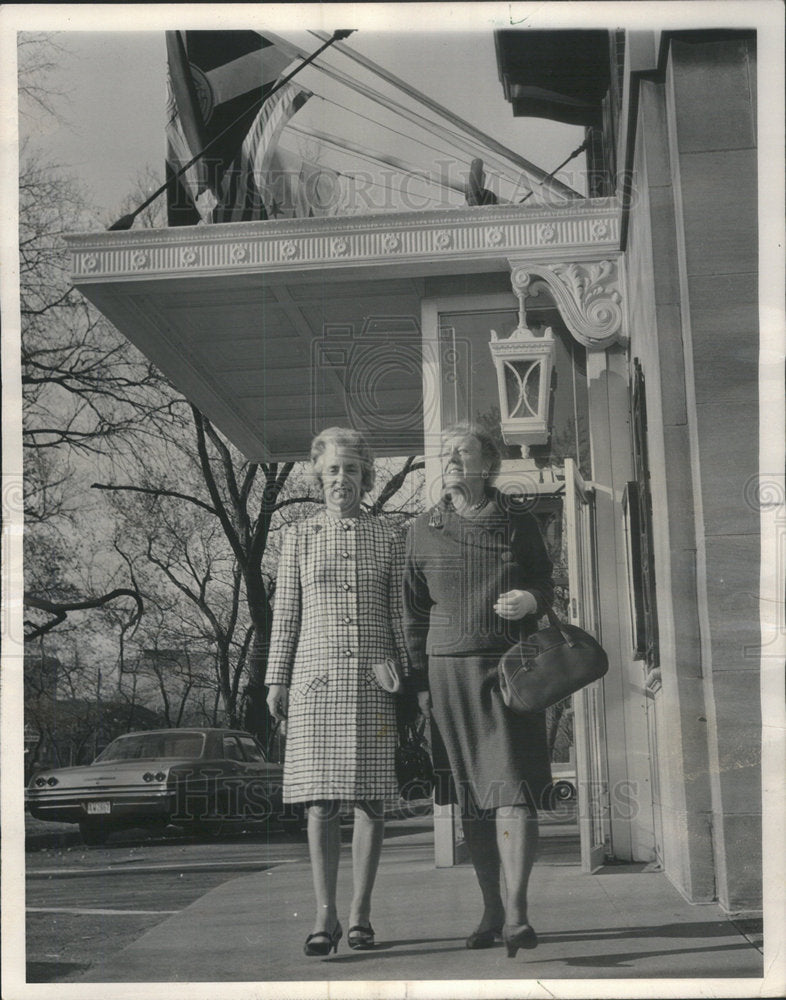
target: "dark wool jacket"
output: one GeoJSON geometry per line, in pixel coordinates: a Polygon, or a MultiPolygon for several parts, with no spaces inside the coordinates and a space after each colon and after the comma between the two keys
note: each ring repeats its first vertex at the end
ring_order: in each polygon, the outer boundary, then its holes
{"type": "Polygon", "coordinates": [[[511,502],[496,494],[487,507],[472,519],[465,519],[441,504],[417,518],[409,528],[403,586],[405,636],[412,669],[410,684],[416,690],[427,690],[427,656],[501,653],[532,630],[553,599],[552,568],[539,527],[531,513],[511,509],[511,502]],[[531,591],[538,603],[538,612],[515,622],[497,617],[492,607],[502,593],[514,589],[531,591]]]}

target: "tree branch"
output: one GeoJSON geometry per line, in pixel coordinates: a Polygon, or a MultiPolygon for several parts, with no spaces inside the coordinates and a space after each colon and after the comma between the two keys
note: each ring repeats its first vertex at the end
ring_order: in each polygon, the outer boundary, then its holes
{"type": "Polygon", "coordinates": [[[402,486],[406,478],[410,473],[423,468],[425,464],[423,460],[418,462],[415,456],[410,456],[406,460],[402,468],[388,480],[376,501],[369,509],[369,512],[374,515],[381,513],[386,503],[402,486]]]}
{"type": "Polygon", "coordinates": [[[25,622],[33,628],[24,636],[26,642],[39,637],[63,622],[71,611],[87,610],[101,607],[120,597],[132,597],[136,604],[136,614],[132,620],[139,621],[144,611],[144,605],[140,594],[136,591],[125,588],[117,588],[106,594],[95,598],[78,601],[64,602],[57,602],[37,597],[27,591],[24,596],[24,605],[43,611],[53,616],[51,620],[38,627],[29,621],[25,622]]]}
{"type": "Polygon", "coordinates": [[[246,507],[242,504],[238,487],[231,455],[229,450],[224,442],[218,435],[209,420],[202,415],[202,420],[205,432],[210,439],[217,451],[224,471],[224,476],[232,506],[235,513],[237,525],[242,528],[244,534],[248,535],[250,529],[246,507]]]}
{"type": "Polygon", "coordinates": [[[308,503],[320,505],[323,504],[321,500],[314,497],[303,496],[286,499],[277,503],[273,508],[273,512],[276,512],[290,505],[301,503],[308,503]]]}
{"type": "Polygon", "coordinates": [[[217,512],[213,507],[198,498],[191,495],[181,493],[177,491],[160,488],[137,487],[128,485],[117,485],[97,483],[92,483],[90,488],[99,490],[119,492],[121,491],[136,492],[157,497],[161,497],[166,496],[184,500],[203,509],[214,516],[217,512]]]}
{"type": "Polygon", "coordinates": [[[215,512],[219,519],[229,542],[236,557],[242,565],[245,561],[245,553],[237,533],[219,494],[206,446],[205,429],[207,422],[199,410],[192,403],[191,408],[197,435],[197,446],[200,463],[206,484],[215,508],[215,512]]]}

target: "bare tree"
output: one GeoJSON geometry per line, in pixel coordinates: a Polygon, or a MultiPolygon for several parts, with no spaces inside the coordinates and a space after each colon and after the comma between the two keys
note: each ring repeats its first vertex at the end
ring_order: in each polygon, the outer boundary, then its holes
{"type": "Polygon", "coordinates": [[[240,620],[241,606],[241,576],[235,562],[228,580],[217,578],[221,568],[214,551],[215,533],[221,529],[215,523],[202,533],[184,538],[167,531],[167,537],[149,538],[146,557],[188,601],[192,602],[209,629],[209,635],[202,634],[202,645],[209,644],[215,650],[215,672],[228,724],[235,727],[238,723],[237,710],[238,692],[251,632],[249,627],[244,628],[240,620]],[[242,635],[238,648],[234,639],[239,629],[242,635]],[[215,593],[217,589],[223,592],[217,597],[215,593]]]}
{"type": "MultiPolygon", "coordinates": [[[[210,624],[220,657],[219,682],[227,719],[234,721],[240,717],[239,701],[245,696],[244,724],[266,741],[271,728],[265,701],[264,677],[271,634],[275,567],[271,564],[277,545],[268,547],[278,528],[292,518],[301,517],[320,502],[308,477],[293,473],[294,463],[250,463],[237,453],[198,410],[192,407],[194,436],[193,449],[181,440],[178,445],[182,465],[178,468],[177,487],[170,485],[163,469],[149,472],[135,483],[93,483],[94,488],[137,499],[150,522],[154,510],[162,545],[165,538],[172,547],[166,554],[149,544],[145,556],[198,608],[210,624]],[[210,550],[217,553],[223,540],[233,564],[231,594],[231,615],[221,618],[218,606],[210,606],[216,591],[209,588],[207,550],[186,554],[187,543],[198,538],[193,526],[198,521],[205,532],[206,518],[211,519],[215,529],[210,535],[210,550]],[[244,599],[249,627],[244,641],[232,646],[230,630],[240,620],[239,600],[244,599]],[[185,565],[190,578],[187,585],[182,570],[185,565]],[[245,692],[241,686],[244,675],[248,679],[245,692]],[[191,515],[184,514],[184,506],[191,507],[191,515]]],[[[369,511],[377,515],[389,512],[391,502],[407,480],[422,467],[423,462],[410,457],[401,465],[385,461],[385,478],[369,511]]]]}
{"type": "Polygon", "coordinates": [[[130,702],[116,691],[111,682],[111,664],[108,670],[100,656],[87,659],[81,653],[85,631],[65,628],[52,637],[43,636],[29,645],[25,661],[24,685],[25,728],[35,735],[36,743],[31,747],[26,767],[30,769],[45,760],[61,766],[90,761],[105,744],[116,736],[135,728],[148,728],[161,724],[161,716],[140,700],[130,702]]]}
{"type": "MultiPolygon", "coordinates": [[[[118,218],[133,212],[155,192],[160,188],[163,182],[163,171],[147,164],[137,177],[133,188],[121,203],[118,209],[113,209],[106,217],[104,221],[104,228],[109,228],[118,218]]],[[[160,196],[135,215],[134,226],[138,228],[164,228],[168,225],[166,207],[166,200],[164,196],[160,196]]]]}
{"type": "MultiPolygon", "coordinates": [[[[188,598],[180,587],[172,586],[169,578],[151,563],[146,568],[136,567],[135,572],[146,603],[146,614],[132,640],[126,647],[118,676],[118,691],[132,703],[156,704],[167,726],[176,727],[188,722],[215,725],[220,722],[216,692],[219,688],[216,642],[210,623],[201,613],[199,607],[188,598]]],[[[224,617],[219,605],[215,613],[220,622],[224,617]]]]}
{"type": "Polygon", "coordinates": [[[262,564],[273,515],[283,507],[316,502],[311,495],[280,497],[293,465],[247,463],[227,444],[204,416],[192,407],[192,441],[171,441],[170,461],[162,463],[149,462],[147,469],[138,468],[134,483],[94,483],[94,488],[137,500],[136,508],[115,500],[114,509],[144,525],[144,551],[137,536],[136,549],[199,613],[208,628],[216,653],[217,681],[228,722],[237,724],[243,677],[247,671],[262,680],[271,619],[269,585],[262,564]],[[254,656],[262,659],[261,669],[251,661],[254,656]],[[178,455],[173,467],[171,455],[178,455]]]}
{"type": "Polygon", "coordinates": [[[17,39],[19,112],[22,120],[54,116],[58,107],[66,98],[65,93],[55,88],[51,80],[51,75],[65,49],[62,35],[54,32],[19,32],[17,39]]]}
{"type": "Polygon", "coordinates": [[[23,439],[26,448],[49,449],[65,446],[82,453],[104,453],[120,441],[156,435],[160,416],[166,418],[177,398],[160,373],[81,296],[70,283],[69,262],[63,235],[88,227],[90,216],[76,182],[58,173],[55,167],[30,156],[22,160],[20,179],[20,306],[22,325],[22,382],[25,401],[23,439]]]}
{"type": "MultiPolygon", "coordinates": [[[[44,549],[35,536],[45,536],[47,546],[65,547],[63,529],[81,507],[85,459],[110,456],[115,463],[125,454],[130,460],[143,443],[156,438],[163,422],[170,422],[178,399],[160,374],[71,287],[62,235],[83,226],[86,210],[76,184],[35,159],[24,160],[20,182],[20,288],[25,488],[26,545],[30,556],[44,549]]],[[[46,613],[32,618],[25,635],[30,639],[60,624],[71,611],[99,607],[119,599],[132,598],[132,614],[136,619],[142,610],[140,598],[128,584],[97,592],[78,592],[72,582],[46,570],[46,564],[27,559],[26,607],[46,613]]]]}
{"type": "Polygon", "coordinates": [[[126,580],[102,590],[81,590],[70,570],[76,560],[68,557],[68,529],[81,508],[86,457],[131,455],[141,442],[155,436],[160,419],[168,419],[177,398],[160,374],[85,301],[71,285],[64,234],[95,226],[95,218],[77,181],[41,156],[32,145],[37,120],[59,115],[63,96],[52,86],[51,72],[65,51],[64,37],[47,33],[22,33],[18,36],[21,151],[19,185],[19,245],[22,385],[24,398],[22,435],[25,455],[24,500],[25,516],[27,639],[33,639],[63,624],[69,614],[131,599],[130,620],[136,620],[142,611],[139,596],[126,580]]]}

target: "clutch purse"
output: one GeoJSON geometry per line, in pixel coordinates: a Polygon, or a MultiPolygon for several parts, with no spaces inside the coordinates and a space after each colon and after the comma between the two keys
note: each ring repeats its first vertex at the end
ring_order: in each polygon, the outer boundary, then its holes
{"type": "Polygon", "coordinates": [[[424,736],[425,720],[419,722],[399,723],[399,743],[395,755],[395,768],[400,798],[409,801],[431,797],[434,789],[434,776],[433,767],[424,736]]]}
{"type": "Polygon", "coordinates": [[[376,680],[379,686],[384,690],[392,694],[398,694],[402,689],[403,685],[400,671],[396,661],[389,657],[383,660],[373,663],[372,668],[376,680]]]}
{"type": "Polygon", "coordinates": [[[515,713],[522,714],[541,711],[570,695],[603,676],[608,671],[608,656],[594,637],[580,628],[560,622],[550,607],[548,611],[549,624],[513,646],[501,658],[498,665],[499,686],[504,703],[515,713]]]}

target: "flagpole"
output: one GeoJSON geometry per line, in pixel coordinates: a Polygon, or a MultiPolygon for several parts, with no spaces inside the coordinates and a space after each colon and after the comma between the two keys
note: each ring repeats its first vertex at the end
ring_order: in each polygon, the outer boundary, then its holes
{"type": "Polygon", "coordinates": [[[279,79],[267,94],[248,108],[209,142],[171,177],[131,213],[125,215],[108,227],[109,231],[127,230],[131,228],[136,217],[141,212],[164,192],[174,180],[176,180],[208,152],[242,119],[257,113],[267,99],[279,90],[298,73],[313,61],[330,46],[352,34],[357,29],[338,29],[321,47],[308,56],[302,56],[303,61],[285,76],[279,79]]]}
{"type": "MultiPolygon", "coordinates": [[[[489,149],[523,169],[532,173],[533,177],[541,186],[550,188],[562,196],[581,197],[578,192],[552,177],[554,172],[548,174],[534,164],[522,157],[436,101],[348,45],[339,43],[334,48],[346,56],[457,126],[482,143],[489,149]]],[[[310,33],[321,40],[325,41],[325,32],[309,29],[310,33]]]]}
{"type": "MultiPolygon", "coordinates": [[[[551,177],[554,175],[573,159],[588,148],[590,141],[589,137],[584,140],[584,142],[576,149],[547,176],[551,177]]],[[[525,201],[534,193],[530,190],[524,197],[520,199],[519,204],[523,203],[525,201]]]]}
{"type": "Polygon", "coordinates": [[[422,179],[429,183],[463,194],[465,189],[464,185],[456,182],[440,180],[434,180],[428,172],[408,162],[397,157],[391,156],[345,139],[340,140],[316,128],[307,129],[290,123],[288,127],[290,131],[309,137],[331,145],[343,151],[354,153],[387,166],[393,167],[405,173],[422,179]]]}
{"type": "MultiPolygon", "coordinates": [[[[356,80],[332,66],[315,65],[314,69],[415,124],[432,134],[439,136],[456,148],[461,148],[454,133],[441,124],[414,111],[371,87],[356,80]]],[[[501,155],[508,162],[500,168],[500,158],[489,156],[489,143],[496,142],[487,136],[481,141],[469,137],[469,143],[479,148],[488,163],[505,172],[513,164],[523,171],[531,183],[542,186],[547,175],[546,171],[498,143],[497,147],[504,151],[501,155]]],[[[579,193],[556,179],[545,184],[556,195],[565,200],[584,197],[579,193]]],[[[265,36],[272,40],[282,49],[289,49],[294,55],[302,57],[305,50],[274,32],[266,29],[265,36]]],[[[461,124],[463,130],[467,123],[461,124]]]]}

